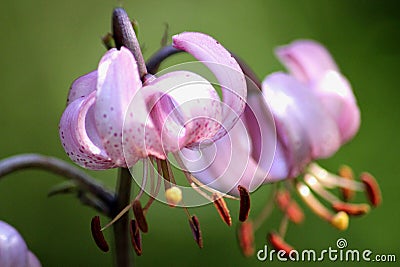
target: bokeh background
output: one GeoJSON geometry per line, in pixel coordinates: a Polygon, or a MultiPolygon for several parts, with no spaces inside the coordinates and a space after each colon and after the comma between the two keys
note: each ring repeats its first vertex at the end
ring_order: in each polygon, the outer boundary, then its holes
{"type": "MultiPolygon", "coordinates": [[[[312,38],[326,45],[353,86],[362,112],[362,125],[356,138],[340,150],[334,157],[319,162],[334,172],[340,164],[347,163],[357,172],[368,170],[379,179],[384,198],[383,205],[365,217],[353,219],[347,232],[337,231],[306,210],[307,217],[302,226],[289,226],[287,241],[299,249],[306,248],[320,250],[335,246],[336,240],[342,237],[347,239],[350,248],[369,249],[375,253],[395,254],[400,262],[399,206],[400,201],[399,126],[400,113],[398,80],[400,67],[399,40],[400,15],[398,1],[326,0],[243,1],[229,0],[180,1],[176,0],[164,1],[149,0],[101,1],[20,0],[0,2],[0,96],[0,159],[19,153],[34,152],[55,156],[69,161],[60,145],[57,126],[64,107],[69,86],[75,78],[95,68],[105,50],[99,38],[110,30],[110,19],[112,8],[121,4],[140,24],[140,41],[146,47],[144,52],[146,59],[159,48],[165,22],[169,24],[171,34],[186,31],[200,31],[210,34],[249,63],[260,77],[283,68],[273,55],[273,48],[299,38],[312,38]]],[[[62,181],[60,177],[41,171],[29,170],[10,175],[0,181],[0,219],[8,222],[16,227],[45,266],[111,266],[113,255],[100,252],[92,240],[90,233],[90,220],[97,212],[81,205],[73,196],[57,196],[51,199],[46,196],[50,187],[62,181]]],[[[201,220],[205,248],[200,250],[194,242],[184,212],[158,203],[148,213],[150,232],[143,237],[143,256],[134,260],[138,266],[275,266],[278,262],[259,262],[255,257],[247,259],[241,255],[236,240],[236,223],[230,228],[223,223],[211,205],[192,210],[201,220]]],[[[264,248],[266,231],[278,228],[280,212],[274,212],[272,218],[256,233],[256,249],[264,248]]],[[[269,185],[252,195],[252,214],[261,209],[268,196],[269,185]]],[[[116,171],[90,172],[110,188],[114,187],[116,171]]],[[[237,218],[238,202],[228,201],[233,218],[237,218]]],[[[325,262],[329,265],[340,266],[344,263],[325,262]]],[[[322,263],[305,264],[318,267],[322,263]]],[[[391,266],[396,264],[387,263],[378,265],[391,266]]],[[[350,263],[363,266],[367,263],[350,263]]]]}

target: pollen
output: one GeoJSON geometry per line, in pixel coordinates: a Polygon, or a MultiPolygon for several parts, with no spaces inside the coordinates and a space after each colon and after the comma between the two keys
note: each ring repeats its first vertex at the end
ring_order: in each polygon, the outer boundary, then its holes
{"type": "Polygon", "coordinates": [[[181,189],[176,186],[172,186],[165,191],[165,196],[167,201],[170,206],[175,206],[182,201],[182,193],[181,189]]]}
{"type": "Polygon", "coordinates": [[[349,218],[348,214],[343,211],[339,211],[336,215],[334,215],[331,221],[331,224],[336,228],[343,231],[347,229],[348,227],[349,222],[349,218]]]}

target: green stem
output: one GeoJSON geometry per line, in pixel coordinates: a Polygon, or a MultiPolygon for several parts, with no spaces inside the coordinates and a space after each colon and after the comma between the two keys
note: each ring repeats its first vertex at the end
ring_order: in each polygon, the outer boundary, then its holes
{"type": "MultiPolygon", "coordinates": [[[[116,266],[122,267],[129,266],[133,266],[133,259],[130,246],[129,231],[129,213],[126,213],[117,221],[113,224],[113,228],[115,247],[115,260],[116,266]]],[[[115,216],[124,208],[129,204],[130,200],[130,195],[132,183],[132,178],[130,173],[128,169],[124,168],[120,168],[118,173],[118,177],[116,191],[116,200],[114,212],[116,214],[112,214],[115,216]]]]}

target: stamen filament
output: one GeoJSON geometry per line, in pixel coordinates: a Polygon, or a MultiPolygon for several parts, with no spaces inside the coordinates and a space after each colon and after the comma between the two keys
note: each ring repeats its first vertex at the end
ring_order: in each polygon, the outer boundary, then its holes
{"type": "Polygon", "coordinates": [[[102,227],[100,231],[104,231],[105,230],[112,225],[118,220],[127,212],[129,211],[133,204],[133,202],[130,203],[123,209],[108,223],[103,227],[102,227]]]}
{"type": "Polygon", "coordinates": [[[277,184],[274,184],[272,189],[269,195],[269,197],[267,201],[265,206],[263,207],[262,211],[258,214],[257,218],[253,221],[253,226],[254,232],[256,231],[271,214],[274,208],[274,202],[277,188],[277,184]]]}
{"type": "Polygon", "coordinates": [[[328,172],[315,163],[311,163],[308,167],[308,172],[318,179],[319,181],[329,188],[339,187],[361,192],[364,191],[364,187],[362,183],[352,180],[338,176],[328,172]]]}
{"type": "Polygon", "coordinates": [[[312,193],[308,186],[301,182],[297,182],[296,187],[299,194],[303,200],[315,214],[319,216],[323,219],[329,222],[336,228],[340,230],[344,230],[347,229],[349,220],[348,214],[340,210],[338,213],[334,214],[323,205],[312,193]]]}
{"type": "Polygon", "coordinates": [[[279,233],[282,238],[284,238],[286,234],[289,223],[289,217],[285,214],[282,219],[279,229],[279,233]]]}
{"type": "MultiPolygon", "coordinates": [[[[221,195],[221,192],[205,185],[197,179],[191,175],[191,180],[201,188],[208,191],[208,192],[212,193],[216,193],[221,195]]],[[[239,200],[239,198],[238,197],[232,196],[228,194],[223,194],[224,197],[231,199],[239,200]]]]}
{"type": "MultiPolygon", "coordinates": [[[[157,182],[156,187],[152,195],[149,196],[149,199],[144,208],[143,209],[145,215],[153,202],[154,202],[155,198],[159,193],[159,191],[161,187],[161,178],[159,174],[157,172],[157,182]]],[[[156,177],[152,178],[155,179],[155,178],[156,177]]],[[[154,172],[153,173],[154,175],[154,172]]]]}
{"type": "MultiPolygon", "coordinates": [[[[185,169],[185,167],[182,161],[177,153],[173,153],[173,155],[185,176],[188,182],[191,186],[194,189],[207,199],[210,199],[210,197],[205,197],[205,193],[198,191],[202,189],[203,189],[213,194],[214,193],[220,194],[222,193],[205,185],[188,172],[185,169]]],[[[238,198],[230,195],[228,194],[224,194],[224,197],[238,200],[238,198]]]]}
{"type": "Polygon", "coordinates": [[[347,203],[342,201],[330,192],[323,187],[321,185],[314,176],[309,174],[305,174],[304,180],[309,187],[320,196],[326,200],[331,203],[333,209],[338,212],[342,211],[347,213],[347,214],[355,216],[364,214],[369,212],[369,206],[363,203],[361,204],[357,204],[347,203]]]}
{"type": "Polygon", "coordinates": [[[297,182],[296,187],[299,194],[305,203],[312,211],[323,219],[329,222],[332,220],[333,214],[315,197],[308,186],[301,182],[297,182]]]}
{"type": "Polygon", "coordinates": [[[143,161],[143,177],[142,182],[140,186],[140,190],[138,194],[135,198],[135,200],[139,200],[142,195],[143,195],[145,189],[146,183],[147,185],[148,168],[148,161],[149,160],[145,159],[143,161]]]}
{"type": "Polygon", "coordinates": [[[167,165],[167,161],[165,160],[157,159],[157,164],[158,170],[162,170],[161,171],[160,175],[164,178],[164,185],[165,189],[167,189],[171,187],[171,177],[169,173],[167,165]]]}
{"type": "MultiPolygon", "coordinates": [[[[338,174],[342,177],[349,180],[354,180],[354,174],[352,170],[349,166],[345,165],[343,165],[339,168],[338,174]]],[[[344,201],[348,201],[352,199],[354,197],[355,193],[355,192],[346,188],[341,188],[342,198],[343,196],[344,201]]]]}
{"type": "Polygon", "coordinates": [[[211,202],[213,201],[211,197],[201,190],[200,187],[199,187],[193,182],[190,184],[192,188],[202,196],[211,202]]]}
{"type": "Polygon", "coordinates": [[[326,200],[331,203],[335,203],[340,202],[342,201],[334,195],[323,187],[313,175],[307,174],[304,176],[304,180],[309,187],[320,196],[326,200]]]}

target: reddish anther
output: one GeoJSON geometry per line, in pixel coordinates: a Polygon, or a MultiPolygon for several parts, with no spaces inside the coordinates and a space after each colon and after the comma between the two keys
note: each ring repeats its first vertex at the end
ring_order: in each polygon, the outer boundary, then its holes
{"type": "Polygon", "coordinates": [[[374,177],[370,174],[366,172],[365,172],[361,174],[361,180],[365,186],[367,196],[372,206],[377,207],[382,201],[381,193],[380,188],[377,182],[374,177]]]}
{"type": "Polygon", "coordinates": [[[241,248],[242,252],[244,256],[249,257],[253,255],[255,250],[254,243],[254,235],[253,226],[252,222],[246,221],[248,222],[244,222],[239,225],[238,234],[239,244],[241,248]]]}
{"type": "Polygon", "coordinates": [[[134,214],[139,228],[142,232],[147,233],[148,231],[148,225],[142,208],[141,204],[139,200],[135,200],[132,206],[133,212],[134,214]]]}
{"type": "Polygon", "coordinates": [[[142,255],[142,244],[141,233],[138,226],[137,222],[135,220],[131,220],[130,225],[130,230],[131,242],[136,254],[139,256],[142,255]]]}
{"type": "Polygon", "coordinates": [[[103,233],[101,230],[100,220],[99,216],[96,216],[92,218],[91,223],[91,230],[93,238],[96,244],[103,252],[107,252],[109,251],[109,247],[107,242],[104,237],[103,233]]]}
{"type": "Polygon", "coordinates": [[[233,225],[232,224],[232,221],[229,210],[224,199],[216,194],[213,194],[213,202],[222,220],[229,226],[233,225]]]}
{"type": "Polygon", "coordinates": [[[201,233],[200,224],[197,217],[194,214],[189,220],[189,222],[194,238],[196,242],[200,248],[203,248],[203,244],[202,235],[201,233]]]}
{"type": "Polygon", "coordinates": [[[240,185],[239,184],[238,189],[240,196],[240,203],[239,220],[242,222],[246,221],[248,217],[250,210],[250,195],[248,190],[244,187],[240,185]]]}

